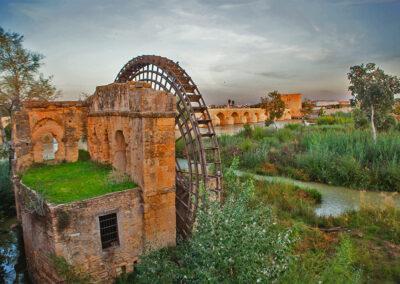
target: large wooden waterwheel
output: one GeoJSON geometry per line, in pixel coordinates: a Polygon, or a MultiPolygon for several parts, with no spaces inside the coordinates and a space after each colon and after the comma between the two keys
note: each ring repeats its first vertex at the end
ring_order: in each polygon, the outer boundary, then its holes
{"type": "Polygon", "coordinates": [[[116,77],[115,82],[138,81],[145,81],[151,83],[154,89],[167,91],[176,96],[176,103],[177,109],[176,124],[179,131],[176,142],[183,141],[185,148],[184,154],[188,165],[183,166],[177,159],[176,164],[176,201],[177,233],[184,238],[191,234],[198,207],[201,202],[199,192],[201,187],[210,192],[213,198],[220,198],[222,189],[221,179],[222,177],[220,155],[217,139],[209,112],[200,91],[189,75],[178,64],[167,58],[153,55],[144,55],[132,59],[124,66],[116,77]]]}

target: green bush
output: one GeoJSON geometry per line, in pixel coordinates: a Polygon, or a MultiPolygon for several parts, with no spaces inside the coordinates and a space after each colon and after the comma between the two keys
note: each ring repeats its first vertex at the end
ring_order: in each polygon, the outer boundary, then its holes
{"type": "Polygon", "coordinates": [[[254,186],[251,180],[240,182],[234,174],[235,167],[231,167],[225,175],[226,188],[230,192],[223,206],[215,202],[211,202],[207,208],[200,211],[195,231],[191,239],[179,243],[176,248],[169,248],[154,252],[142,257],[135,270],[135,276],[131,281],[138,283],[225,283],[230,282],[241,283],[270,282],[275,280],[286,271],[292,260],[291,253],[293,238],[290,230],[282,229],[277,225],[271,210],[268,206],[255,206],[250,204],[254,193],[254,186]]]}
{"type": "Polygon", "coordinates": [[[354,123],[354,120],[351,114],[347,113],[339,112],[336,113],[331,115],[324,115],[317,118],[317,124],[320,125],[329,125],[340,124],[338,125],[345,124],[349,124],[354,123]]]}

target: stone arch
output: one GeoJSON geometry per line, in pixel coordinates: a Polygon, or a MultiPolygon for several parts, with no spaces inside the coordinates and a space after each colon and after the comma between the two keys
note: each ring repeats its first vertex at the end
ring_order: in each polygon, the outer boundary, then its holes
{"type": "Polygon", "coordinates": [[[58,124],[55,120],[48,118],[44,118],[36,123],[36,124],[33,128],[32,135],[33,159],[35,163],[41,163],[46,160],[50,160],[61,161],[65,159],[65,146],[63,142],[64,134],[64,130],[62,126],[58,124]],[[53,147],[54,158],[48,159],[47,158],[44,152],[46,150],[50,150],[50,147],[53,147]]]}
{"type": "Polygon", "coordinates": [[[234,124],[240,124],[241,122],[240,118],[237,112],[233,112],[231,115],[231,116],[233,119],[234,124]]]}
{"type": "Polygon", "coordinates": [[[243,123],[247,124],[245,123],[249,123],[251,122],[249,112],[245,112],[242,118],[243,123]]]}
{"type": "Polygon", "coordinates": [[[122,130],[117,130],[115,134],[115,139],[114,158],[113,165],[115,169],[119,171],[126,172],[127,161],[126,148],[126,144],[125,137],[122,130]]]}
{"type": "Polygon", "coordinates": [[[220,123],[218,124],[220,125],[224,125],[226,124],[226,120],[225,115],[221,112],[220,112],[216,115],[218,118],[220,123]]]}
{"type": "Polygon", "coordinates": [[[260,120],[260,114],[257,112],[254,113],[255,118],[255,122],[259,122],[260,120]]]}

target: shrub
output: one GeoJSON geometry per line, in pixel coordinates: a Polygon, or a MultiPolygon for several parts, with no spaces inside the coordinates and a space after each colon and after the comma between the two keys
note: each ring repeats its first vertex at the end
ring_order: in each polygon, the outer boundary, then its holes
{"type": "MultiPolygon", "coordinates": [[[[207,208],[199,211],[197,225],[192,238],[184,242],[179,243],[176,248],[163,249],[144,256],[138,264],[134,281],[141,283],[186,283],[190,282],[203,283],[235,282],[240,283],[269,282],[277,279],[288,267],[292,259],[290,253],[293,240],[291,231],[280,229],[276,224],[270,208],[266,206],[249,207],[254,191],[253,181],[240,182],[234,174],[235,167],[230,167],[225,176],[225,181],[228,186],[229,194],[223,206],[215,202],[211,202],[207,208]]],[[[236,160],[233,165],[238,165],[236,160]]]]}

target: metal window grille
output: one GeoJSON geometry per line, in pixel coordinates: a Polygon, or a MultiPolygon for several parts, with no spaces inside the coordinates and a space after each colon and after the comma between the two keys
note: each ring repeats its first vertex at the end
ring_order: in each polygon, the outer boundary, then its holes
{"type": "Polygon", "coordinates": [[[113,213],[111,214],[104,215],[99,217],[100,227],[100,233],[101,237],[102,249],[105,249],[110,247],[119,245],[118,226],[117,217],[117,213],[113,213]]]}

